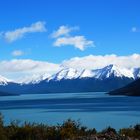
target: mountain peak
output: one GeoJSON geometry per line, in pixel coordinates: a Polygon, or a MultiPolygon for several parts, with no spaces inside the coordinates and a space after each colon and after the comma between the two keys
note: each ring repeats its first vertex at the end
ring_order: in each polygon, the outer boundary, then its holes
{"type": "Polygon", "coordinates": [[[140,78],[140,68],[134,68],[133,70],[133,74],[135,79],[140,78]]]}
{"type": "Polygon", "coordinates": [[[56,80],[68,79],[85,78],[94,78],[102,80],[107,78],[114,77],[118,77],[123,78],[121,77],[133,78],[134,80],[134,76],[132,70],[127,69],[123,68],[119,68],[117,65],[111,64],[103,68],[99,69],[91,70],[85,69],[81,70],[77,70],[72,68],[65,68],[60,71],[49,78],[48,81],[50,80],[54,80],[58,81],[56,80]]]}
{"type": "Polygon", "coordinates": [[[7,85],[8,82],[10,82],[10,80],[0,75],[0,85],[7,85]]]}
{"type": "MultiPolygon", "coordinates": [[[[52,75],[44,74],[37,75],[27,76],[21,79],[19,83],[22,84],[35,84],[39,83],[44,80],[48,82],[51,80],[59,81],[61,80],[70,79],[68,80],[79,78],[77,79],[88,78],[92,78],[96,79],[103,80],[107,78],[111,78],[116,77],[122,78],[124,77],[132,79],[136,79],[140,77],[140,68],[130,69],[124,68],[120,68],[119,66],[112,64],[109,65],[99,69],[91,69],[93,70],[87,69],[82,69],[80,70],[72,68],[64,68],[62,69],[58,72],[52,75]]],[[[10,81],[9,80],[1,76],[0,79],[0,84],[5,84],[10,81]]]]}
{"type": "Polygon", "coordinates": [[[118,66],[114,64],[111,64],[105,67],[104,68],[115,70],[118,69],[118,66]]]}
{"type": "Polygon", "coordinates": [[[49,78],[49,80],[53,80],[52,79],[56,80],[69,79],[74,79],[79,77],[80,76],[80,72],[78,70],[71,68],[65,68],[61,70],[60,71],[49,78]]]}
{"type": "Polygon", "coordinates": [[[116,65],[112,64],[110,65],[109,65],[105,67],[102,69],[100,69],[100,79],[103,79],[108,78],[113,76],[114,77],[125,77],[134,78],[132,71],[128,69],[122,68],[120,68],[116,65]]]}
{"type": "Polygon", "coordinates": [[[43,80],[47,79],[50,75],[46,73],[42,74],[43,75],[37,74],[38,75],[35,74],[31,76],[27,76],[23,78],[25,79],[18,80],[21,81],[18,83],[23,84],[36,84],[42,81],[43,80]]]}

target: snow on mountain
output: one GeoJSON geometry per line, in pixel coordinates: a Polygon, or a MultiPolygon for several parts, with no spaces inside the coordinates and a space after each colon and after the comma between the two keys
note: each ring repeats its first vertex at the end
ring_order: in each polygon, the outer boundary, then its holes
{"type": "Polygon", "coordinates": [[[90,70],[84,69],[81,73],[79,77],[80,78],[93,77],[94,75],[92,71],[93,70],[90,70]]]}
{"type": "MultiPolygon", "coordinates": [[[[121,68],[117,67],[119,66],[113,65],[109,65],[105,67],[100,69],[90,70],[86,69],[82,70],[78,70],[71,68],[65,68],[55,74],[51,75],[44,73],[46,74],[41,74],[29,76],[27,76],[21,79],[18,83],[23,84],[36,84],[40,83],[40,82],[45,80],[49,82],[51,80],[59,81],[63,79],[75,79],[80,78],[78,79],[87,78],[94,78],[98,79],[103,80],[107,78],[114,77],[118,77],[122,78],[124,77],[131,78],[135,79],[140,78],[140,68],[131,69],[121,68]]],[[[0,77],[0,85],[6,85],[6,84],[11,81],[1,76],[0,77]]]]}
{"type": "Polygon", "coordinates": [[[0,85],[7,85],[9,81],[10,83],[11,81],[10,80],[0,75],[0,85]]]}
{"type": "Polygon", "coordinates": [[[123,77],[134,78],[134,76],[131,70],[123,68],[120,68],[115,65],[109,65],[105,67],[100,69],[92,70],[84,70],[82,74],[81,73],[80,78],[91,77],[98,79],[102,79],[100,80],[107,78],[112,77],[110,76],[119,77],[123,77]]]}
{"type": "Polygon", "coordinates": [[[72,68],[65,68],[67,69],[63,69],[57,73],[51,76],[48,80],[48,81],[51,80],[56,80],[69,79],[75,79],[79,77],[81,73],[79,73],[81,72],[77,70],[72,68]]]}
{"type": "Polygon", "coordinates": [[[135,79],[140,78],[140,68],[136,68],[132,69],[133,74],[135,79]]]}
{"type": "Polygon", "coordinates": [[[63,69],[56,74],[55,74],[48,79],[48,81],[50,80],[54,80],[58,81],[56,80],[69,79],[84,78],[93,78],[91,77],[98,79],[102,79],[100,80],[111,77],[111,76],[118,77],[122,77],[120,78],[124,77],[133,78],[134,80],[134,76],[132,71],[128,69],[122,68],[120,68],[115,65],[110,65],[108,66],[107,66],[101,69],[91,70],[83,69],[85,70],[79,70],[81,71],[71,68],[63,69]]]}
{"type": "Polygon", "coordinates": [[[90,70],[84,69],[86,70],[83,70],[79,78],[93,78],[91,77],[95,78],[98,78],[100,74],[101,70],[102,69],[90,70]]]}
{"type": "Polygon", "coordinates": [[[20,84],[36,84],[48,78],[50,75],[45,73],[46,74],[39,75],[41,74],[35,74],[31,76],[27,76],[20,80],[19,81],[20,84]]]}
{"type": "Polygon", "coordinates": [[[105,67],[104,68],[96,70],[98,74],[96,74],[96,78],[103,79],[108,78],[112,76],[117,77],[123,77],[134,78],[134,76],[131,70],[123,68],[120,68],[115,65],[109,65],[105,67]]]}

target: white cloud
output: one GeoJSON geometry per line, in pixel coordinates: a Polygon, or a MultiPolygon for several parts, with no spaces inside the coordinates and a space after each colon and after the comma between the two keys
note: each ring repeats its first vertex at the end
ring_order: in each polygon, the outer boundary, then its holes
{"type": "Polygon", "coordinates": [[[43,74],[48,75],[54,74],[55,73],[62,69],[63,67],[79,69],[93,69],[102,68],[105,66],[112,64],[114,64],[120,67],[125,68],[135,68],[140,67],[140,54],[134,54],[126,56],[118,56],[114,54],[110,55],[91,55],[83,57],[75,57],[68,60],[66,60],[59,64],[52,63],[44,61],[36,61],[29,59],[16,59],[8,61],[0,61],[0,75],[2,75],[8,78],[16,80],[22,79],[22,81],[24,81],[33,77],[38,77],[38,76],[43,74]]]}
{"type": "Polygon", "coordinates": [[[80,28],[76,26],[74,27],[70,27],[62,25],[63,26],[60,26],[58,30],[54,31],[51,35],[52,38],[56,38],[62,36],[68,36],[70,32],[75,31],[73,30],[77,30],[80,28]]]}
{"type": "Polygon", "coordinates": [[[21,56],[25,53],[23,51],[19,50],[14,50],[12,53],[13,56],[21,56]]]}
{"type": "Polygon", "coordinates": [[[8,31],[3,33],[3,36],[6,41],[10,43],[15,41],[23,37],[28,33],[41,32],[45,32],[46,30],[45,26],[45,22],[39,21],[38,22],[31,24],[32,25],[28,27],[24,27],[22,28],[16,29],[13,31],[8,31]]]}
{"type": "Polygon", "coordinates": [[[57,47],[66,46],[74,46],[76,48],[81,49],[79,50],[83,51],[86,50],[84,49],[88,47],[92,47],[94,46],[94,42],[90,40],[88,40],[84,37],[86,36],[80,35],[72,36],[70,33],[75,30],[77,30],[80,28],[77,26],[73,27],[63,26],[65,25],[61,26],[60,26],[58,30],[54,31],[51,35],[52,38],[55,38],[55,40],[53,44],[53,45],[57,47]]]}
{"type": "Polygon", "coordinates": [[[59,47],[67,45],[71,45],[75,47],[76,48],[80,49],[81,51],[85,50],[85,48],[89,47],[93,47],[94,46],[94,42],[86,39],[84,36],[76,36],[72,37],[63,37],[57,38],[53,45],[57,47],[59,47]]]}
{"type": "Polygon", "coordinates": [[[59,64],[50,63],[45,61],[36,61],[29,59],[12,59],[14,60],[6,61],[0,61],[0,66],[1,64],[0,71],[0,75],[3,75],[11,79],[19,79],[29,76],[43,74],[43,73],[52,74],[59,70],[60,70],[60,68],[59,64]]]}
{"type": "Polygon", "coordinates": [[[133,32],[139,32],[140,30],[136,27],[132,27],[131,30],[133,32]]]}
{"type": "Polygon", "coordinates": [[[114,54],[110,55],[91,55],[83,57],[78,57],[72,58],[69,60],[67,60],[63,61],[62,66],[67,67],[69,67],[79,69],[94,69],[101,68],[108,65],[113,64],[118,65],[120,67],[127,68],[131,68],[140,67],[140,54],[134,54],[127,56],[118,56],[114,54]]]}

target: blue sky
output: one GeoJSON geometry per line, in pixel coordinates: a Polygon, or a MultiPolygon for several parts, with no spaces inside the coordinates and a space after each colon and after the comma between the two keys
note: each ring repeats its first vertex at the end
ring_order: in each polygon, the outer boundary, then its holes
{"type": "Polygon", "coordinates": [[[33,33],[27,34],[22,38],[10,43],[8,43],[3,39],[0,40],[0,53],[1,51],[0,59],[4,60],[16,58],[30,59],[48,61],[58,63],[66,59],[78,56],[85,56],[90,54],[97,55],[113,54],[120,55],[129,55],[133,53],[140,53],[140,38],[140,32],[132,32],[131,29],[135,26],[139,31],[140,27],[140,0],[25,0],[21,1],[17,0],[0,0],[0,24],[1,22],[0,30],[1,32],[12,31],[19,28],[27,27],[36,22],[41,21],[46,22],[46,26],[47,32],[33,33]],[[72,33],[72,34],[81,35],[85,36],[88,40],[94,41],[95,47],[90,47],[82,51],[71,46],[55,47],[53,45],[54,40],[49,36],[53,31],[58,29],[61,25],[65,25],[70,27],[77,26],[81,29],[72,33]],[[11,53],[15,50],[20,50],[24,52],[24,55],[20,56],[12,56],[11,53]]]}
{"type": "MultiPolygon", "coordinates": [[[[84,58],[89,59],[90,56],[96,57],[101,56],[103,57],[109,55],[112,59],[112,54],[116,55],[116,59],[119,57],[128,57],[136,59],[140,53],[140,1],[138,0],[1,0],[0,3],[0,63],[3,64],[2,62],[5,61],[9,64],[13,60],[27,60],[53,63],[54,64],[63,64],[63,61],[70,61],[76,58],[84,58]],[[56,37],[52,37],[52,33],[58,33],[62,27],[67,31],[60,34],[56,37]]],[[[0,74],[4,72],[6,70],[0,70],[0,74]]]]}

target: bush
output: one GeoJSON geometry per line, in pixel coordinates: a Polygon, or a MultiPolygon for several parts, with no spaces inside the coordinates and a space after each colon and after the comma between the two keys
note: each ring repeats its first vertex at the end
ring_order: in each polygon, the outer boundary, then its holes
{"type": "Polygon", "coordinates": [[[116,134],[117,133],[115,129],[109,126],[110,127],[108,127],[102,131],[103,134],[108,133],[108,134],[111,133],[116,134]]]}
{"type": "Polygon", "coordinates": [[[138,124],[133,127],[120,129],[120,133],[119,131],[120,135],[125,136],[133,137],[136,138],[140,139],[140,125],[138,124]]]}
{"type": "Polygon", "coordinates": [[[25,123],[21,125],[19,122],[20,121],[12,121],[9,126],[4,126],[3,117],[0,113],[0,140],[64,140],[68,139],[71,140],[82,139],[80,140],[87,139],[115,139],[128,139],[127,136],[131,137],[133,139],[140,139],[140,125],[138,124],[133,127],[120,129],[119,133],[117,133],[115,129],[110,127],[107,128],[100,132],[97,132],[95,128],[91,129],[89,129],[86,127],[81,125],[79,121],[75,121],[70,119],[66,120],[63,124],[54,126],[50,126],[42,124],[30,123],[25,122],[25,123]]]}

